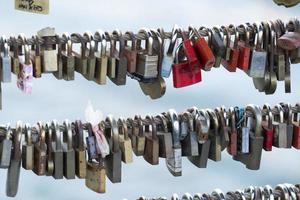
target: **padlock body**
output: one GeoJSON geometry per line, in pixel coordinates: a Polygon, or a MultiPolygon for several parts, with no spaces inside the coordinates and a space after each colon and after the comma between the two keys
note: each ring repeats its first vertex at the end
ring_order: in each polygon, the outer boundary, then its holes
{"type": "Polygon", "coordinates": [[[105,168],[99,165],[98,163],[88,162],[87,165],[86,174],[85,185],[90,189],[95,192],[100,193],[105,193],[106,189],[106,173],[105,168]]]}

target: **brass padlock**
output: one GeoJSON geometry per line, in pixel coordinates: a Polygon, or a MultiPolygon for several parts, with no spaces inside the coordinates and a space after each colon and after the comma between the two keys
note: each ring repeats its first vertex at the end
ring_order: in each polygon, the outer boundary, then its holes
{"type": "Polygon", "coordinates": [[[85,182],[86,187],[87,187],[93,191],[99,193],[105,193],[106,189],[106,170],[104,165],[104,161],[102,157],[100,155],[99,157],[99,161],[94,161],[90,157],[87,163],[86,175],[85,182]]]}
{"type": "Polygon", "coordinates": [[[157,136],[157,128],[156,123],[153,116],[146,116],[146,121],[147,119],[150,125],[146,125],[145,128],[145,147],[144,156],[143,156],[146,161],[152,165],[158,165],[159,163],[159,140],[157,136]],[[150,128],[151,126],[151,130],[150,128]]]}
{"type": "Polygon", "coordinates": [[[136,156],[140,156],[144,155],[145,145],[145,137],[143,129],[143,124],[141,118],[141,116],[136,115],[134,119],[135,120],[128,119],[128,120],[132,127],[132,132],[131,137],[133,152],[134,152],[136,156]],[[137,122],[137,125],[134,124],[134,121],[137,122]]]}
{"type": "Polygon", "coordinates": [[[34,165],[34,146],[32,140],[31,129],[30,124],[25,124],[24,128],[25,134],[25,144],[23,144],[22,149],[22,167],[27,170],[32,170],[34,165]]]}
{"type": "Polygon", "coordinates": [[[63,136],[65,142],[63,145],[63,161],[64,159],[63,166],[63,173],[65,178],[68,179],[75,179],[75,152],[73,148],[73,144],[72,131],[71,125],[69,121],[67,120],[65,120],[63,124],[64,127],[63,136]]]}
{"type": "Polygon", "coordinates": [[[128,130],[126,121],[122,118],[121,117],[118,121],[119,124],[121,124],[121,126],[119,126],[119,139],[120,147],[122,154],[122,161],[125,163],[132,163],[133,161],[133,153],[131,141],[128,134],[128,130]]]}
{"type": "Polygon", "coordinates": [[[105,165],[107,176],[110,180],[113,183],[117,183],[121,182],[121,169],[122,165],[121,160],[121,154],[122,154],[119,147],[119,139],[118,126],[117,121],[111,116],[106,117],[106,121],[110,126],[110,128],[106,128],[105,133],[109,143],[110,149],[110,153],[105,159],[105,165]]]}
{"type": "Polygon", "coordinates": [[[74,148],[75,146],[75,172],[77,177],[80,178],[85,178],[86,176],[86,165],[87,167],[86,160],[86,155],[83,132],[83,126],[81,121],[80,120],[76,120],[74,124],[73,122],[74,130],[74,135],[73,133],[75,140],[74,148]]]}
{"type": "Polygon", "coordinates": [[[43,122],[38,122],[37,127],[37,128],[39,134],[39,138],[38,142],[34,145],[34,166],[33,170],[37,175],[42,176],[46,174],[46,170],[47,152],[46,138],[45,128],[44,124],[41,123],[43,122]]]}
{"type": "Polygon", "coordinates": [[[19,45],[18,47],[17,39],[14,37],[10,37],[11,44],[10,45],[11,58],[12,68],[12,73],[15,73],[13,74],[18,75],[20,70],[19,69],[19,64],[20,66],[19,59],[19,45]]]}
{"type": "Polygon", "coordinates": [[[41,48],[39,42],[37,35],[32,38],[34,40],[34,44],[32,45],[31,54],[31,59],[33,66],[33,76],[36,78],[40,78],[42,75],[42,63],[40,49],[41,48]]]}

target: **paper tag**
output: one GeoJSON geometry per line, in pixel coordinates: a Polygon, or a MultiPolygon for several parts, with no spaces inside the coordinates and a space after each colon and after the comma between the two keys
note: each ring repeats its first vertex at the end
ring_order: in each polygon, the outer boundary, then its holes
{"type": "Polygon", "coordinates": [[[15,0],[15,9],[17,10],[34,13],[41,14],[49,14],[49,0],[15,0]]]}

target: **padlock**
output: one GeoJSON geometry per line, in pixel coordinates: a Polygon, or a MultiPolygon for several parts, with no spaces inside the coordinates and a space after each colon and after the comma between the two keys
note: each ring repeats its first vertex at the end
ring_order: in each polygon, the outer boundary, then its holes
{"type": "Polygon", "coordinates": [[[126,83],[127,65],[127,59],[124,54],[125,42],[125,40],[122,35],[121,31],[117,30],[115,30],[114,32],[113,30],[112,36],[118,38],[115,40],[113,40],[114,45],[113,54],[114,58],[115,56],[116,62],[115,77],[109,77],[111,81],[117,85],[125,85],[126,83]],[[119,44],[119,50],[117,50],[116,45],[117,41],[119,44]]]}
{"type": "Polygon", "coordinates": [[[237,130],[237,121],[235,111],[233,107],[229,108],[229,117],[228,115],[229,121],[229,128],[230,126],[229,132],[230,142],[227,147],[227,152],[232,156],[236,156],[237,154],[237,139],[238,135],[237,130]]]}
{"type": "Polygon", "coordinates": [[[95,75],[96,58],[95,57],[95,41],[93,39],[92,33],[88,31],[84,33],[84,37],[89,39],[86,41],[88,41],[87,46],[88,44],[87,51],[87,70],[85,75],[84,73],[84,77],[88,80],[93,80],[95,75]]]}
{"type": "Polygon", "coordinates": [[[12,149],[13,145],[12,138],[10,137],[13,137],[11,128],[9,124],[6,125],[5,139],[3,139],[0,143],[0,168],[8,168],[10,164],[11,158],[12,149]]]}
{"type": "Polygon", "coordinates": [[[106,170],[104,164],[104,160],[100,155],[98,161],[94,160],[90,158],[88,158],[87,166],[86,171],[85,185],[91,190],[97,193],[105,193],[106,189],[106,170]]]}
{"type": "Polygon", "coordinates": [[[157,136],[159,140],[159,157],[164,158],[171,157],[172,155],[172,135],[171,133],[168,129],[168,123],[167,118],[163,115],[161,114],[156,116],[161,122],[161,123],[157,125],[157,136]]]}
{"type": "Polygon", "coordinates": [[[249,153],[250,145],[250,123],[253,121],[252,118],[248,117],[245,114],[245,109],[243,108],[236,108],[235,111],[238,117],[237,116],[238,122],[237,128],[238,134],[238,153],[240,154],[244,154],[249,153]]]}
{"type": "Polygon", "coordinates": [[[282,106],[284,113],[284,123],[286,123],[287,129],[286,128],[287,136],[287,144],[286,148],[292,148],[293,138],[293,112],[292,107],[290,103],[280,103],[281,107],[282,106]]]}
{"type": "Polygon", "coordinates": [[[128,40],[125,41],[124,56],[126,57],[127,61],[127,72],[131,73],[135,73],[136,72],[137,58],[137,47],[136,40],[135,36],[133,32],[128,31],[128,32],[125,33],[125,36],[129,37],[131,42],[131,46],[128,45],[128,40]]]}
{"type": "Polygon", "coordinates": [[[61,39],[59,35],[56,35],[56,40],[58,44],[57,51],[57,70],[52,73],[57,80],[62,80],[63,78],[63,66],[62,55],[62,51],[65,50],[64,44],[62,44],[61,39]]]}
{"type": "Polygon", "coordinates": [[[287,187],[285,186],[287,185],[281,184],[280,184],[276,186],[274,190],[275,192],[279,194],[279,198],[277,199],[290,199],[289,191],[287,187]]]}
{"type": "MultiPolygon", "coordinates": [[[[252,170],[258,170],[260,167],[261,158],[263,146],[263,141],[264,139],[262,135],[262,129],[261,125],[262,119],[262,114],[261,109],[257,106],[251,104],[246,107],[246,113],[251,113],[252,116],[250,122],[250,142],[249,153],[247,154],[237,154],[237,156],[234,156],[233,159],[241,162],[246,165],[246,168],[252,170]]],[[[249,118],[248,114],[246,114],[246,118],[249,118]]]]}
{"type": "Polygon", "coordinates": [[[72,48],[73,48],[73,44],[68,33],[64,33],[62,37],[65,38],[66,38],[67,41],[65,45],[64,45],[61,53],[62,65],[63,79],[67,81],[70,81],[75,79],[75,59],[72,48]]]}
{"type": "Polygon", "coordinates": [[[48,28],[41,29],[37,34],[38,37],[43,39],[44,40],[41,51],[42,64],[42,68],[44,73],[55,72],[58,70],[58,66],[57,53],[56,44],[53,44],[51,40],[56,39],[56,35],[55,30],[56,29],[47,27],[48,28]]]}
{"type": "Polygon", "coordinates": [[[88,157],[91,159],[96,159],[98,158],[98,154],[96,144],[96,140],[93,130],[92,126],[89,122],[87,125],[87,127],[88,137],[86,137],[87,151],[88,157]]]}
{"type": "Polygon", "coordinates": [[[144,35],[145,39],[145,45],[146,49],[142,49],[141,44],[141,40],[138,40],[137,43],[138,52],[137,57],[137,62],[136,71],[135,75],[140,78],[142,82],[149,80],[157,78],[158,74],[159,58],[159,56],[153,52],[153,41],[154,41],[153,37],[149,34],[147,29],[143,29],[139,31],[139,34],[144,35]]]}
{"type": "Polygon", "coordinates": [[[105,38],[109,43],[109,49],[107,53],[108,61],[107,76],[110,78],[115,78],[116,76],[116,65],[117,63],[116,58],[114,52],[116,44],[116,43],[113,39],[111,34],[107,32],[105,32],[105,38]]]}
{"type": "Polygon", "coordinates": [[[136,115],[138,116],[135,116],[134,121],[129,118],[128,120],[132,127],[131,141],[132,143],[133,152],[134,152],[136,156],[140,156],[144,155],[145,145],[145,137],[143,129],[143,124],[140,116],[136,115]],[[134,122],[135,120],[137,123],[137,125],[134,125],[134,122]]]}
{"type": "Polygon", "coordinates": [[[42,75],[42,64],[41,53],[40,51],[41,49],[38,37],[37,36],[33,36],[32,39],[34,40],[34,44],[32,45],[31,52],[31,59],[33,66],[33,76],[36,78],[40,78],[42,75]]]}
{"type": "Polygon", "coordinates": [[[98,38],[99,42],[96,42],[96,48],[95,46],[96,51],[95,53],[96,61],[95,74],[94,81],[99,84],[101,85],[105,85],[106,83],[106,79],[108,67],[108,57],[106,53],[107,43],[105,36],[105,33],[101,30],[99,30],[95,33],[94,38],[98,38]],[[99,46],[100,46],[100,50],[99,51],[99,46]],[[99,44],[100,41],[100,45],[99,44]]]}
{"type": "Polygon", "coordinates": [[[208,29],[211,35],[211,48],[214,54],[215,58],[215,63],[214,67],[220,67],[221,61],[223,57],[224,59],[226,52],[226,48],[221,37],[219,29],[216,27],[212,28],[214,29],[208,29]]]}
{"type": "Polygon", "coordinates": [[[220,34],[222,39],[223,39],[223,42],[225,46],[225,53],[223,58],[222,59],[221,64],[223,60],[228,61],[230,59],[231,47],[230,49],[231,41],[231,34],[229,28],[224,26],[221,26],[218,31],[219,31],[220,34]]]}
{"type": "Polygon", "coordinates": [[[201,73],[201,68],[192,68],[187,60],[183,60],[183,45],[181,45],[177,47],[175,57],[175,62],[172,67],[173,77],[173,85],[175,88],[179,88],[184,87],[195,84],[201,82],[202,78],[201,73]]]}
{"type": "Polygon", "coordinates": [[[119,124],[121,124],[121,126],[119,126],[119,137],[120,149],[122,153],[122,161],[125,163],[132,163],[133,161],[133,155],[132,144],[128,134],[128,129],[126,121],[122,118],[121,117],[118,121],[119,124]]]}
{"type": "Polygon", "coordinates": [[[266,104],[264,104],[263,109],[268,113],[264,116],[263,114],[262,123],[262,130],[264,138],[264,142],[263,147],[265,151],[272,151],[273,141],[273,121],[274,119],[272,111],[270,105],[266,104]]]}
{"type": "Polygon", "coordinates": [[[148,32],[151,38],[152,36],[153,38],[153,54],[159,55],[158,56],[158,67],[157,72],[158,70],[158,74],[157,78],[161,77],[162,65],[163,60],[164,56],[164,48],[165,42],[161,33],[161,31],[152,29],[151,28],[148,32]]]}
{"type": "Polygon", "coordinates": [[[291,51],[296,49],[300,47],[300,33],[295,31],[291,32],[287,32],[283,34],[283,35],[278,38],[277,43],[278,41],[278,46],[283,49],[291,51]]]}
{"type": "Polygon", "coordinates": [[[152,165],[158,165],[159,163],[159,140],[157,136],[157,127],[155,122],[154,117],[148,116],[146,116],[146,121],[147,119],[150,125],[146,125],[145,128],[145,149],[143,157],[144,157],[145,161],[146,161],[152,165]],[[151,126],[151,130],[150,128],[151,126]]]}
{"type": "Polygon", "coordinates": [[[73,148],[73,144],[72,131],[71,125],[69,121],[67,120],[65,120],[63,124],[63,137],[65,142],[63,144],[63,173],[65,178],[68,179],[75,179],[75,152],[73,148]]]}
{"type": "Polygon", "coordinates": [[[197,156],[192,156],[188,157],[189,161],[193,163],[196,167],[201,168],[206,168],[207,164],[210,147],[211,142],[208,137],[210,126],[210,118],[208,112],[205,110],[199,110],[196,108],[192,108],[194,109],[188,110],[193,113],[192,114],[194,117],[194,128],[197,133],[198,139],[198,149],[199,155],[197,156]]]}
{"type": "Polygon", "coordinates": [[[209,159],[210,159],[216,162],[219,161],[221,161],[221,147],[222,149],[221,142],[221,138],[219,130],[220,128],[220,124],[217,116],[215,112],[216,111],[214,111],[210,109],[205,110],[208,112],[210,120],[209,139],[211,142],[209,152],[209,159]]]}
{"type": "MultiPolygon", "coordinates": [[[[213,66],[214,66],[215,62],[215,57],[210,47],[209,46],[208,42],[206,42],[205,38],[202,36],[201,35],[197,29],[191,26],[190,25],[189,29],[191,32],[192,30],[195,35],[194,40],[193,42],[195,51],[198,57],[200,63],[203,67],[201,68],[206,71],[210,71],[213,66]]],[[[211,36],[211,32],[205,30],[207,33],[208,41],[210,40],[211,36]]]]}
{"type": "Polygon", "coordinates": [[[11,62],[11,58],[9,54],[9,49],[8,44],[6,40],[5,36],[2,36],[0,40],[1,46],[2,51],[0,51],[0,73],[1,77],[0,78],[2,82],[11,82],[11,69],[12,71],[11,62]]]}
{"type": "Polygon", "coordinates": [[[249,43],[250,37],[250,33],[248,29],[243,25],[238,26],[240,27],[236,27],[235,31],[238,32],[237,28],[243,28],[241,29],[245,30],[245,40],[241,40],[240,35],[238,35],[238,48],[239,52],[238,65],[237,67],[247,73],[249,69],[250,61],[252,50],[249,43]]]}
{"type": "Polygon", "coordinates": [[[287,148],[287,125],[284,121],[284,114],[283,109],[281,105],[277,104],[275,107],[276,112],[277,112],[274,116],[273,126],[274,128],[274,141],[273,146],[274,146],[278,148],[287,148]]]}
{"type": "MultiPolygon", "coordinates": [[[[177,25],[175,25],[172,30],[171,37],[170,39],[164,38],[164,39],[168,41],[168,48],[164,47],[164,56],[162,62],[161,76],[167,78],[169,78],[172,70],[172,66],[174,61],[174,49],[178,42],[178,34],[179,30],[177,25]]],[[[161,32],[160,30],[162,36],[165,37],[165,34],[161,28],[161,32]]]]}
{"type": "Polygon", "coordinates": [[[217,107],[215,110],[216,115],[217,115],[220,127],[219,129],[220,133],[221,145],[221,150],[222,152],[225,148],[226,149],[230,142],[229,133],[229,127],[227,113],[224,106],[220,107],[217,107]]]}
{"type": "Polygon", "coordinates": [[[120,150],[119,143],[119,139],[118,126],[117,122],[112,116],[108,116],[105,121],[110,125],[110,127],[105,129],[105,133],[109,143],[110,149],[110,153],[105,159],[105,165],[107,177],[109,178],[112,183],[120,183],[121,181],[121,173],[122,163],[121,158],[122,154],[120,150]]]}
{"type": "Polygon", "coordinates": [[[38,122],[36,127],[38,131],[39,138],[37,143],[34,146],[34,163],[33,172],[39,176],[42,176],[46,174],[46,167],[47,153],[46,136],[44,123],[43,125],[42,122],[38,122]]]}
{"type": "Polygon", "coordinates": [[[275,49],[274,51],[275,57],[275,61],[277,80],[280,81],[284,81],[285,79],[286,74],[285,69],[286,71],[286,66],[285,59],[286,61],[285,54],[285,50],[280,47],[279,48],[278,42],[279,38],[282,34],[282,31],[279,24],[276,22],[270,22],[272,23],[272,27],[275,32],[275,36],[274,45],[275,49]]]}
{"type": "Polygon", "coordinates": [[[54,172],[54,162],[52,153],[53,151],[52,147],[53,137],[53,131],[51,125],[51,123],[47,123],[45,127],[46,135],[46,142],[47,148],[46,155],[47,153],[46,168],[46,176],[53,176],[54,172]]]}
{"type": "Polygon", "coordinates": [[[250,63],[249,76],[253,78],[264,78],[265,76],[266,67],[267,61],[267,52],[264,51],[262,47],[262,41],[263,33],[261,30],[260,26],[258,24],[258,32],[256,33],[255,40],[255,47],[252,52],[252,55],[250,63]]]}
{"type": "MultiPolygon", "coordinates": [[[[298,24],[300,24],[298,19],[296,18],[294,18],[290,20],[287,25],[287,31],[290,32],[295,32],[300,33],[300,27],[299,29],[300,25],[298,24]]],[[[290,55],[289,55],[291,63],[293,64],[297,64],[300,63],[300,47],[299,47],[295,49],[291,51],[290,50],[290,55]]]]}
{"type": "MultiPolygon", "coordinates": [[[[225,59],[222,60],[222,64],[225,68],[226,69],[230,72],[236,72],[236,69],[238,65],[238,61],[240,53],[238,46],[238,44],[239,32],[235,30],[234,26],[232,25],[227,29],[232,28],[236,31],[234,31],[235,37],[234,35],[234,39],[233,43],[230,38],[229,40],[230,40],[229,44],[230,54],[229,60],[225,60],[225,59]]],[[[229,30],[228,31],[229,33],[229,30]]]]}
{"type": "Polygon", "coordinates": [[[21,167],[22,151],[21,152],[22,144],[22,122],[18,121],[16,127],[16,128],[13,132],[13,150],[11,159],[10,164],[7,171],[6,188],[6,196],[11,197],[15,197],[17,194],[19,186],[20,171],[21,167]]]}
{"type": "Polygon", "coordinates": [[[76,120],[73,124],[74,127],[73,132],[74,139],[75,157],[75,173],[78,178],[82,179],[86,177],[86,165],[87,167],[86,160],[86,152],[85,150],[86,148],[84,143],[83,128],[82,122],[80,120],[76,120]]]}
{"type": "Polygon", "coordinates": [[[25,141],[26,143],[22,145],[22,167],[27,170],[32,170],[34,165],[34,146],[32,141],[31,128],[29,124],[27,124],[24,126],[25,136],[25,141]]]}
{"type": "Polygon", "coordinates": [[[185,112],[181,115],[180,120],[180,131],[182,136],[184,131],[185,132],[187,132],[183,135],[185,135],[183,139],[181,139],[182,152],[182,156],[197,156],[199,155],[198,142],[198,137],[196,132],[194,128],[194,118],[190,112],[185,112]]]}
{"type": "Polygon", "coordinates": [[[83,37],[79,34],[78,33],[74,33],[70,35],[80,42],[80,53],[73,51],[73,53],[75,57],[75,71],[83,75],[84,76],[87,72],[88,59],[87,58],[87,49],[86,44],[83,37]]]}
{"type": "Polygon", "coordinates": [[[60,130],[59,126],[56,120],[51,121],[51,125],[53,140],[51,147],[52,147],[52,154],[54,165],[53,179],[63,179],[63,158],[62,139],[62,134],[60,130]]]}
{"type": "Polygon", "coordinates": [[[139,82],[139,85],[143,92],[146,96],[150,96],[151,99],[156,99],[160,98],[165,95],[166,89],[166,85],[165,80],[161,77],[160,76],[156,79],[154,79],[150,82],[149,83],[145,82],[139,82]]]}
{"type": "Polygon", "coordinates": [[[16,75],[20,74],[19,73],[19,47],[17,42],[17,38],[13,37],[10,37],[11,44],[10,45],[11,59],[12,69],[12,73],[14,73],[16,75]]]}
{"type": "Polygon", "coordinates": [[[166,164],[169,171],[173,176],[177,177],[182,175],[182,152],[180,140],[179,121],[178,116],[175,110],[171,109],[170,109],[167,114],[168,120],[169,118],[170,125],[172,132],[173,147],[172,150],[172,156],[168,158],[167,156],[166,160],[166,164]]]}
{"type": "Polygon", "coordinates": [[[300,117],[299,119],[300,104],[296,104],[297,112],[296,111],[293,115],[293,142],[292,144],[294,148],[299,149],[300,149],[300,117]]]}

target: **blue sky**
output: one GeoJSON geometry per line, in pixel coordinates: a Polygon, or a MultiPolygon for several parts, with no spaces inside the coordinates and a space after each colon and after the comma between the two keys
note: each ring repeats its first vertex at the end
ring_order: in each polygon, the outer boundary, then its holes
{"type": "MultiPolygon", "coordinates": [[[[173,89],[171,80],[167,80],[167,92],[163,98],[153,101],[143,95],[137,83],[129,79],[126,86],[118,87],[109,82],[105,87],[87,81],[78,74],[73,82],[57,81],[51,74],[43,75],[42,79],[34,80],[33,95],[26,95],[18,90],[14,79],[12,83],[2,85],[3,99],[3,109],[0,118],[1,122],[15,124],[17,120],[21,120],[32,123],[40,120],[44,121],[51,120],[55,118],[61,121],[67,118],[71,120],[84,118],[84,110],[89,100],[106,115],[111,114],[117,117],[122,116],[127,117],[136,114],[155,114],[173,108],[179,112],[194,105],[200,108],[213,108],[220,105],[231,106],[252,103],[261,105],[268,101],[271,105],[283,101],[295,104],[300,98],[300,79],[296,78],[300,75],[300,65],[293,65],[292,70],[292,94],[284,94],[284,84],[280,82],[276,93],[270,97],[259,93],[255,90],[251,79],[242,72],[230,73],[221,68],[213,70],[209,73],[203,73],[203,82],[199,84],[183,89],[173,89]]],[[[51,1],[50,14],[46,16],[26,13],[14,10],[13,0],[2,2],[0,8],[1,18],[0,22],[1,34],[10,35],[16,35],[21,32],[30,35],[47,26],[55,26],[58,33],[66,32],[77,32],[82,33],[87,30],[113,30],[117,28],[123,31],[130,30],[136,31],[143,26],[154,28],[163,27],[169,31],[174,24],[186,27],[190,24],[197,26],[205,25],[209,26],[234,23],[235,24],[281,18],[285,21],[295,16],[299,17],[300,6],[288,9],[276,6],[271,0],[223,0],[215,1],[205,0],[173,1],[169,0],[161,1],[129,0],[125,1],[115,0],[106,1],[100,0],[72,1],[68,0],[51,1]]],[[[178,178],[171,177],[166,168],[164,160],[160,160],[160,166],[151,166],[141,158],[134,158],[134,164],[123,165],[123,180],[121,184],[111,184],[107,179],[107,193],[103,195],[96,194],[85,188],[84,180],[77,180],[70,181],[62,180],[56,181],[48,177],[38,177],[30,171],[22,170],[18,195],[16,199],[28,200],[43,199],[103,199],[136,199],[139,195],[154,196],[165,196],[170,197],[173,192],[182,193],[210,192],[216,188],[225,190],[241,188],[250,185],[276,184],[286,182],[295,183],[300,180],[299,167],[300,167],[299,152],[295,150],[275,150],[270,153],[263,152],[261,171],[247,171],[244,166],[234,161],[224,152],[222,156],[222,161],[217,163],[209,161],[207,169],[199,169],[193,166],[187,159],[183,159],[183,176],[178,178]]],[[[5,188],[6,170],[0,170],[0,199],[8,199],[5,195],[5,188]]]]}

